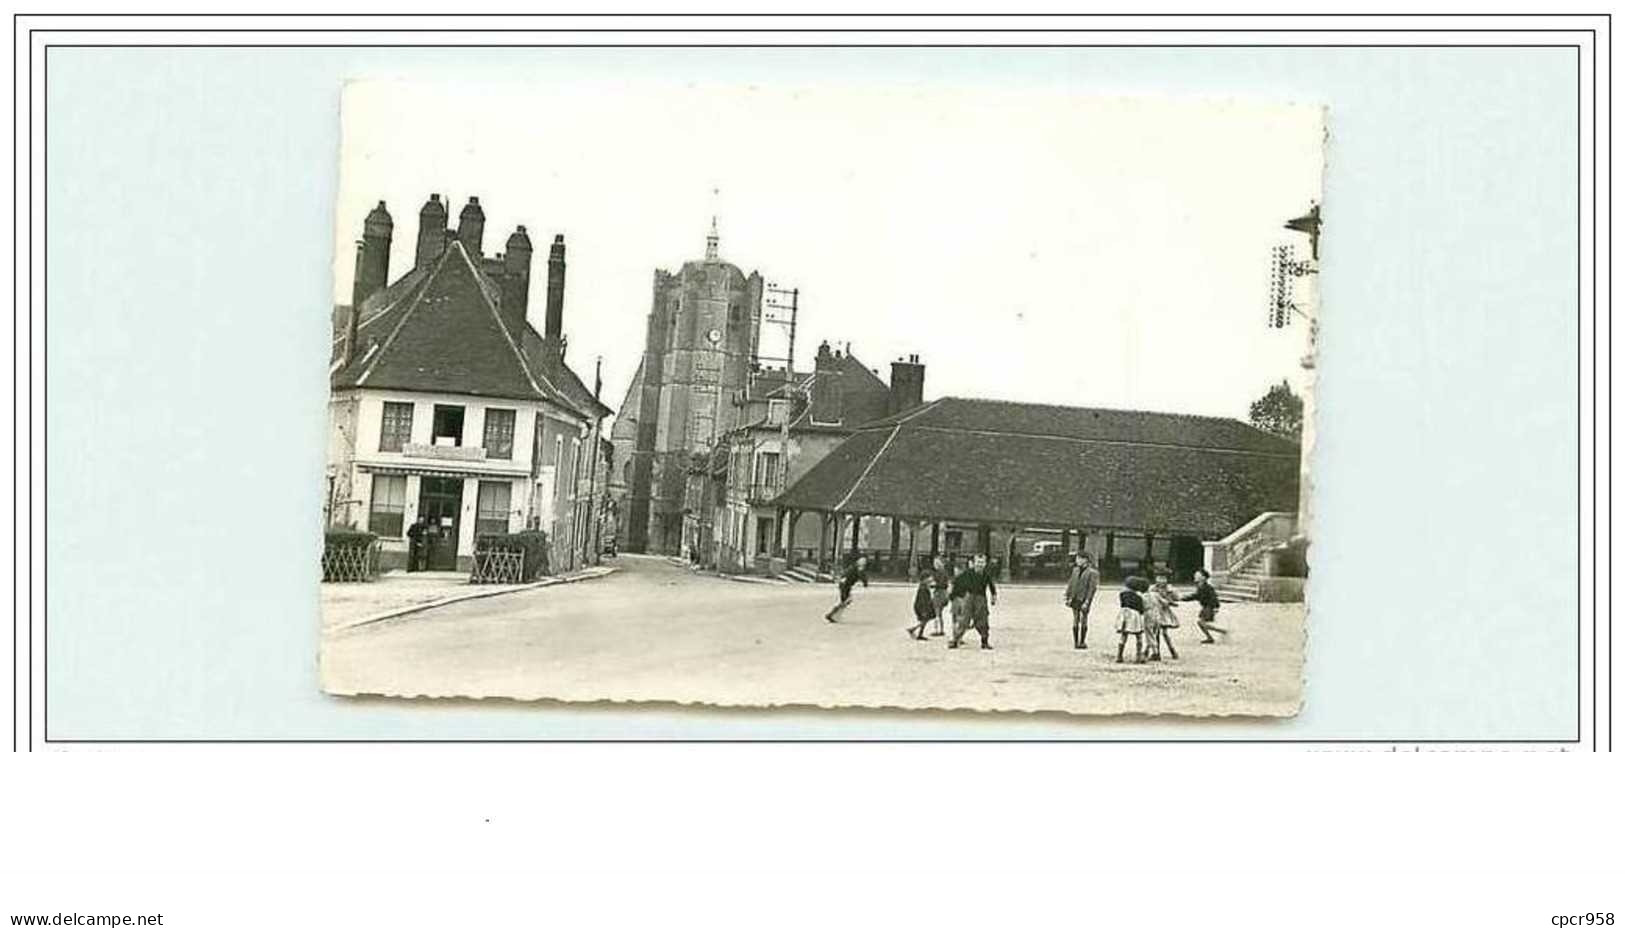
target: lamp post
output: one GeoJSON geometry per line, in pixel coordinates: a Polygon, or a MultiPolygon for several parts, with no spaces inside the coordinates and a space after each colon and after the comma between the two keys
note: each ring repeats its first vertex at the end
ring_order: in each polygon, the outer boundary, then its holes
{"type": "Polygon", "coordinates": [[[327,499],[324,513],[325,527],[330,527],[334,524],[333,519],[335,506],[337,467],[331,463],[326,466],[327,490],[327,499]]]}
{"type": "Polygon", "coordinates": [[[1308,235],[1311,257],[1306,261],[1296,260],[1291,245],[1279,246],[1274,250],[1269,322],[1274,329],[1288,326],[1293,314],[1306,321],[1308,348],[1299,362],[1306,373],[1300,445],[1300,476],[1296,535],[1306,536],[1310,533],[1312,485],[1310,466],[1314,444],[1314,402],[1319,300],[1318,283],[1318,249],[1322,223],[1320,204],[1314,202],[1307,213],[1286,222],[1283,228],[1308,235]]]}

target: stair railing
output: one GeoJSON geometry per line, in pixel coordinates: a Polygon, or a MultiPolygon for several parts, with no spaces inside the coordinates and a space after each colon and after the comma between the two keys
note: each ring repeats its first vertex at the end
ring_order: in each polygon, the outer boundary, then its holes
{"type": "Polygon", "coordinates": [[[1217,581],[1243,568],[1266,552],[1290,540],[1295,532],[1296,514],[1283,512],[1264,512],[1222,540],[1203,542],[1205,570],[1217,581]]]}

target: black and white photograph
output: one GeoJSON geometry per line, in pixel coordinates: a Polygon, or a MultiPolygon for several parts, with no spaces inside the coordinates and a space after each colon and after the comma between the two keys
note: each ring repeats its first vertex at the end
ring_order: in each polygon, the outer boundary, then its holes
{"type": "Polygon", "coordinates": [[[1069,9],[811,9],[772,4],[460,8],[362,2],[308,13],[209,8],[17,11],[13,23],[13,493],[12,760],[0,763],[0,924],[62,926],[868,925],[1477,926],[1608,928],[1625,919],[1613,718],[1611,12],[1069,9]]]}
{"type": "Polygon", "coordinates": [[[1302,702],[1311,543],[1314,383],[1327,110],[1312,102],[1112,95],[966,86],[947,75],[940,84],[682,85],[659,89],[355,82],[344,87],[333,303],[312,318],[332,327],[322,589],[321,684],[332,695],[1206,716],[1294,716],[1302,702]]]}

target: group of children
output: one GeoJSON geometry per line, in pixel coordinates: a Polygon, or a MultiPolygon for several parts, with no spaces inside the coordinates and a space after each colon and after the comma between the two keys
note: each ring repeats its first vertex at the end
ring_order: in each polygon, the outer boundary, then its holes
{"type": "MultiPolygon", "coordinates": [[[[1153,583],[1140,576],[1129,576],[1120,595],[1116,629],[1119,639],[1116,662],[1123,663],[1129,637],[1134,638],[1134,663],[1161,662],[1164,649],[1173,661],[1179,658],[1170,630],[1181,626],[1175,609],[1181,601],[1197,601],[1199,608],[1197,627],[1204,643],[1215,643],[1214,632],[1227,635],[1229,631],[1215,624],[1220,601],[1206,570],[1197,569],[1195,591],[1182,597],[1170,587],[1171,575],[1165,570],[1156,571],[1153,583]]],[[[965,632],[975,627],[983,649],[991,649],[988,621],[989,605],[996,601],[996,587],[984,555],[977,555],[968,569],[956,574],[947,569],[942,558],[934,558],[932,570],[920,576],[913,604],[914,623],[905,630],[914,640],[944,636],[944,615],[953,610],[953,635],[948,647],[957,649],[965,632]]],[[[1088,555],[1079,553],[1074,571],[1062,597],[1073,614],[1073,642],[1076,649],[1087,649],[1088,616],[1100,578],[1088,555]]],[[[859,582],[868,587],[867,557],[860,557],[846,568],[839,582],[839,602],[823,617],[832,624],[850,603],[852,590],[859,582]]]]}
{"type": "Polygon", "coordinates": [[[1220,602],[1206,571],[1199,568],[1196,572],[1197,587],[1191,594],[1180,596],[1170,588],[1170,575],[1165,571],[1156,572],[1154,583],[1148,583],[1144,577],[1132,576],[1125,580],[1125,587],[1119,595],[1119,612],[1117,626],[1119,641],[1116,662],[1123,664],[1128,637],[1134,637],[1135,663],[1161,661],[1164,645],[1171,659],[1179,658],[1169,629],[1181,627],[1175,609],[1179,602],[1195,600],[1199,604],[1198,628],[1204,637],[1202,643],[1214,643],[1213,631],[1228,635],[1228,631],[1215,623],[1220,602]]]}
{"type": "Polygon", "coordinates": [[[997,586],[988,567],[986,555],[977,554],[967,569],[956,575],[948,570],[942,558],[934,558],[932,571],[921,576],[913,605],[915,624],[904,630],[916,641],[925,641],[928,628],[935,624],[929,635],[936,637],[944,636],[943,620],[945,613],[952,609],[953,633],[947,647],[957,649],[966,632],[974,628],[979,636],[982,649],[992,649],[989,624],[990,606],[997,602],[997,586]]]}
{"type": "MultiPolygon", "coordinates": [[[[1140,576],[1128,576],[1119,595],[1117,663],[1124,662],[1128,640],[1134,638],[1134,663],[1159,662],[1165,649],[1170,659],[1180,658],[1170,631],[1181,626],[1175,609],[1181,601],[1197,601],[1199,608],[1197,627],[1204,643],[1215,643],[1214,632],[1227,636],[1229,631],[1215,624],[1220,602],[1206,570],[1196,570],[1196,589],[1183,597],[1170,587],[1171,575],[1162,569],[1156,572],[1153,583],[1140,576]]],[[[943,636],[943,615],[953,606],[955,635],[950,647],[957,647],[960,636],[973,624],[981,637],[983,648],[989,648],[985,596],[992,584],[991,577],[981,579],[986,568],[977,563],[957,577],[946,568],[941,558],[936,558],[931,572],[921,575],[913,604],[914,624],[906,629],[911,638],[923,641],[927,635],[943,636]],[[976,597],[966,596],[966,578],[974,579],[976,597]],[[975,613],[961,623],[959,612],[975,613]]],[[[1087,554],[1080,554],[1063,598],[1073,614],[1073,647],[1087,650],[1088,613],[1098,586],[1098,574],[1087,554]]],[[[862,558],[842,581],[841,604],[831,613],[838,613],[848,600],[852,584],[861,581],[867,584],[862,558]]]]}

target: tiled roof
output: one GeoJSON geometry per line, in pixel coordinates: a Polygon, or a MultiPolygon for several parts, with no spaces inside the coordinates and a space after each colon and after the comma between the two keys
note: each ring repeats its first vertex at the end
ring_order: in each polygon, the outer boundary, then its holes
{"type": "Polygon", "coordinates": [[[1170,414],[946,398],[864,427],[824,458],[776,501],[783,507],[1004,525],[1111,528],[1222,537],[1264,511],[1296,509],[1298,487],[1298,446],[1234,420],[1170,414]]]}
{"type": "Polygon", "coordinates": [[[836,358],[835,368],[842,374],[839,381],[842,395],[842,418],[845,425],[860,426],[886,416],[891,410],[891,392],[885,381],[849,352],[836,358]]]}
{"type": "Polygon", "coordinates": [[[836,357],[836,367],[844,373],[852,374],[852,379],[848,382],[854,385],[850,389],[870,388],[889,393],[889,388],[885,381],[881,379],[877,373],[866,366],[850,352],[836,357]]]}
{"type": "Polygon", "coordinates": [[[527,323],[522,343],[525,356],[568,401],[571,406],[594,417],[609,416],[613,411],[601,402],[568,365],[557,349],[546,344],[543,336],[527,323]]]}
{"type": "Polygon", "coordinates": [[[459,241],[453,240],[431,268],[412,271],[364,303],[356,353],[348,365],[336,360],[331,380],[333,388],[364,387],[411,390],[518,399],[547,399],[574,407],[537,365],[525,357],[520,344],[504,323],[493,296],[495,290],[476,268],[459,241]]]}

